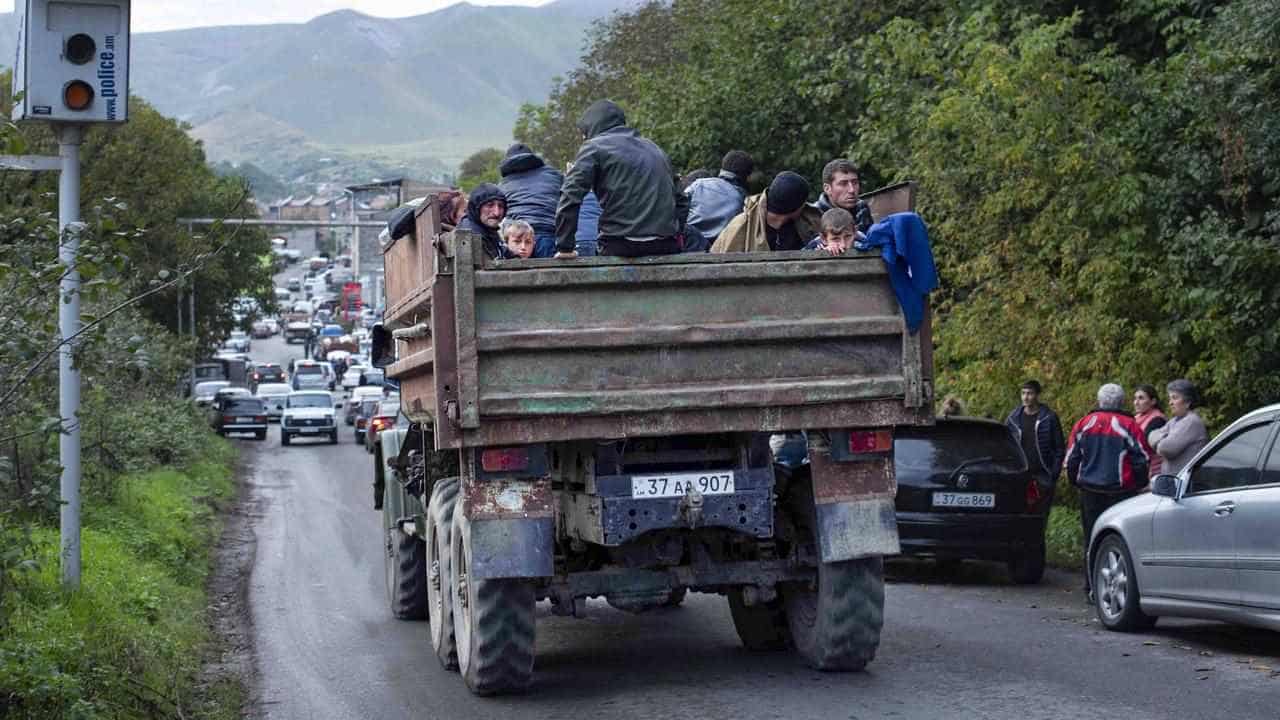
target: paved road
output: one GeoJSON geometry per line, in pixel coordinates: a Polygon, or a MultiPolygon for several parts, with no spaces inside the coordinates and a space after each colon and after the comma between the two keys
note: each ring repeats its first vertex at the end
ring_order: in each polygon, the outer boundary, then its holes
{"type": "MultiPolygon", "coordinates": [[[[380,514],[371,508],[371,459],[344,428],[340,444],[281,446],[274,428],[266,443],[244,440],[258,545],[251,577],[250,600],[261,681],[253,716],[285,720],[510,717],[533,718],[951,718],[1121,718],[1131,720],[1178,718],[1280,718],[1280,664],[1280,634],[1191,621],[1164,621],[1147,636],[1103,632],[1080,598],[1076,577],[1055,573],[1042,587],[1008,587],[998,566],[965,566],[956,574],[941,576],[926,562],[892,565],[883,644],[868,672],[848,675],[813,673],[788,654],[750,654],[740,648],[723,598],[695,593],[681,608],[637,617],[592,602],[583,619],[555,618],[540,605],[535,692],[521,697],[482,699],[471,696],[455,674],[443,671],[430,654],[425,623],[398,622],[385,610],[380,549],[380,514]]],[[[281,362],[300,352],[275,339],[254,342],[254,357],[281,362]]]]}

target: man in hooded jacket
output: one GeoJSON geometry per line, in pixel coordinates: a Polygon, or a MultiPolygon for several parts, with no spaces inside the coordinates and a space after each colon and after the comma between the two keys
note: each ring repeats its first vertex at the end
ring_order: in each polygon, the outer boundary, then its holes
{"type": "Polygon", "coordinates": [[[506,213],[507,200],[501,189],[492,183],[482,183],[473,189],[468,199],[466,216],[458,223],[457,229],[474,233],[482,236],[484,252],[489,259],[499,259],[509,257],[499,231],[500,224],[506,213]]]}
{"type": "Polygon", "coordinates": [[[626,125],[625,115],[619,106],[609,100],[600,100],[591,105],[578,122],[584,141],[565,179],[556,213],[557,257],[574,257],[576,233],[583,199],[588,192],[594,192],[600,203],[598,254],[631,257],[680,253],[681,246],[677,236],[683,233],[688,210],[688,197],[678,190],[675,173],[668,157],[658,146],[626,125]]]}
{"type": "Polygon", "coordinates": [[[528,222],[533,227],[536,241],[533,257],[541,258],[553,256],[555,251],[555,225],[556,207],[563,182],[563,174],[551,167],[547,166],[542,158],[534,153],[527,145],[516,143],[509,147],[499,169],[502,180],[499,185],[507,200],[507,217],[528,222]]]}

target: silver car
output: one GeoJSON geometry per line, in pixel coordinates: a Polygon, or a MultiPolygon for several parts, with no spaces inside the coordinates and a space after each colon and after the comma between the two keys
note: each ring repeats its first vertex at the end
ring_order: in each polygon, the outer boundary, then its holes
{"type": "Polygon", "coordinates": [[[1089,558],[1095,604],[1100,621],[1111,630],[1129,631],[1150,628],[1159,616],[1178,616],[1210,619],[1280,630],[1280,485],[1280,444],[1275,437],[1280,429],[1280,403],[1246,414],[1211,441],[1177,476],[1163,474],[1154,479],[1151,492],[1115,505],[1100,516],[1091,537],[1089,558]]]}

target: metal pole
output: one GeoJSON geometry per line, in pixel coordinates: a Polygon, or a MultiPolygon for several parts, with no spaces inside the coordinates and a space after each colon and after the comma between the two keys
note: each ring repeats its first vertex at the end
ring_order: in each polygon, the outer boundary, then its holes
{"type": "Polygon", "coordinates": [[[60,284],[59,321],[60,336],[63,342],[59,350],[60,410],[62,429],[59,446],[62,471],[60,482],[60,555],[63,586],[71,590],[79,589],[81,575],[80,489],[81,479],[81,430],[78,415],[80,408],[80,371],[75,367],[72,343],[67,341],[80,329],[80,278],[76,267],[80,236],[83,225],[80,221],[80,146],[83,136],[83,127],[76,125],[56,126],[60,157],[59,200],[60,260],[66,268],[60,284]]]}

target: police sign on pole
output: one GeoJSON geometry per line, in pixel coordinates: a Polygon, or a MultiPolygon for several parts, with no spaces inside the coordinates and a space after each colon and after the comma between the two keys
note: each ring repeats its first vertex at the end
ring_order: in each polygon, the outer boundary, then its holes
{"type": "MultiPolygon", "coordinates": [[[[81,329],[78,256],[83,225],[80,221],[80,149],[86,126],[92,123],[120,124],[128,120],[129,0],[17,0],[19,31],[13,86],[17,98],[12,113],[13,120],[49,123],[59,143],[59,258],[65,269],[59,284],[59,405],[60,425],[59,458],[62,469],[60,484],[60,559],[63,584],[70,589],[79,588],[81,572],[80,523],[81,437],[79,422],[80,396],[80,373],[75,363],[74,341],[81,329]]],[[[0,166],[39,169],[50,168],[47,157],[0,158],[0,166]]]]}
{"type": "Polygon", "coordinates": [[[20,25],[13,85],[19,99],[13,109],[12,119],[78,123],[123,123],[128,115],[128,73],[130,4],[128,0],[76,0],[72,3],[53,0],[17,0],[20,25]]]}

